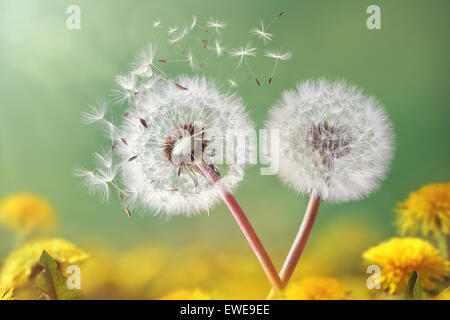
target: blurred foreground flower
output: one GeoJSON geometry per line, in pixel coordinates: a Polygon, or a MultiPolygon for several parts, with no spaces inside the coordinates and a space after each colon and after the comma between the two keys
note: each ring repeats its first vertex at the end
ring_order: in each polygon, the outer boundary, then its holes
{"type": "Polygon", "coordinates": [[[283,298],[290,300],[340,300],[345,299],[348,293],[345,289],[340,282],[333,278],[312,277],[308,278],[305,278],[299,282],[295,282],[288,286],[284,293],[283,298]]]}
{"type": "Polygon", "coordinates": [[[211,300],[212,298],[211,294],[206,293],[199,289],[189,290],[184,289],[180,289],[167,294],[160,298],[159,300],[211,300]]]}
{"type": "Polygon", "coordinates": [[[0,300],[13,300],[13,290],[11,289],[5,290],[7,289],[0,289],[0,300]]]}
{"type": "Polygon", "coordinates": [[[26,193],[22,193],[20,194],[14,194],[7,197],[0,202],[0,223],[8,226],[20,233],[27,234],[38,231],[46,231],[55,225],[55,215],[53,209],[47,201],[35,195],[26,193]]]}
{"type": "Polygon", "coordinates": [[[446,288],[448,289],[443,290],[440,294],[433,298],[436,300],[450,300],[450,288],[446,288]]]}
{"type": "Polygon", "coordinates": [[[439,251],[426,241],[418,238],[393,238],[389,240],[369,249],[363,253],[363,257],[367,264],[371,264],[378,265],[381,269],[380,281],[382,289],[386,291],[390,294],[402,294],[413,271],[417,271],[419,275],[421,285],[427,289],[434,289],[436,286],[436,281],[443,281],[450,271],[450,262],[444,259],[439,255],[439,251]]]}
{"type": "Polygon", "coordinates": [[[28,281],[33,279],[39,274],[42,269],[38,262],[43,250],[47,251],[57,262],[60,270],[64,274],[66,265],[73,264],[78,264],[86,260],[88,256],[85,252],[73,244],[63,239],[57,238],[45,238],[28,241],[16,250],[11,253],[4,261],[0,273],[0,287],[5,288],[18,288],[26,285],[28,281]]]}
{"type": "Polygon", "coordinates": [[[398,213],[397,223],[400,231],[406,233],[416,234],[421,223],[421,232],[426,236],[430,231],[435,237],[440,233],[446,235],[450,234],[450,182],[438,183],[426,185],[416,191],[411,193],[408,198],[403,202],[399,203],[395,211],[398,213]]]}

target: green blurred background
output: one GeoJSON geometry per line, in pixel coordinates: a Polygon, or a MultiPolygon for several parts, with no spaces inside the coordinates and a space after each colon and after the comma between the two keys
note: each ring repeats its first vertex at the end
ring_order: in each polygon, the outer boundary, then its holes
{"type": "MultiPolygon", "coordinates": [[[[184,1],[180,0],[124,1],[0,0],[0,197],[16,192],[27,191],[41,195],[52,203],[60,217],[60,227],[55,233],[76,242],[90,241],[122,249],[143,242],[181,246],[204,243],[248,250],[242,234],[224,205],[219,205],[212,210],[210,217],[203,215],[188,218],[181,216],[167,219],[147,214],[128,219],[117,199],[105,205],[83,191],[78,180],[71,175],[76,166],[92,167],[92,156],[105,142],[98,130],[82,124],[80,115],[95,98],[109,95],[116,75],[126,73],[133,56],[151,40],[162,43],[151,23],[159,17],[164,24],[188,24],[192,15],[197,15],[203,24],[210,16],[226,22],[228,26],[223,33],[225,43],[235,47],[251,38],[247,30],[258,25],[259,18],[268,21],[282,10],[286,14],[273,25],[275,41],[267,46],[293,50],[292,61],[280,64],[278,72],[270,87],[264,84],[260,89],[241,72],[234,75],[241,81],[237,91],[244,99],[257,126],[262,128],[269,106],[277,100],[283,90],[294,87],[298,81],[316,77],[345,78],[365,89],[383,102],[394,125],[397,147],[390,174],[380,189],[369,198],[362,201],[336,205],[325,204],[321,209],[311,242],[317,241],[323,230],[333,230],[334,226],[345,224],[366,225],[374,243],[395,233],[393,209],[396,203],[423,184],[450,180],[449,110],[450,4],[449,0],[435,1],[361,1],[310,0],[300,1],[184,1]],[[381,6],[382,30],[368,30],[366,26],[366,9],[371,3],[381,6]],[[81,7],[81,30],[66,29],[67,8],[71,3],[81,7]]],[[[250,168],[235,195],[272,256],[279,267],[299,226],[308,199],[281,185],[276,176],[259,176],[259,166],[250,168]]],[[[231,58],[224,57],[203,71],[206,75],[221,79],[230,76],[231,58]]],[[[12,244],[12,233],[0,228],[0,256],[4,256],[12,244]]],[[[263,74],[269,73],[272,65],[263,59],[254,59],[253,68],[263,74]]],[[[171,74],[190,72],[187,68],[173,64],[164,69],[171,74]]],[[[164,44],[159,52],[163,54],[169,50],[164,44]]]]}

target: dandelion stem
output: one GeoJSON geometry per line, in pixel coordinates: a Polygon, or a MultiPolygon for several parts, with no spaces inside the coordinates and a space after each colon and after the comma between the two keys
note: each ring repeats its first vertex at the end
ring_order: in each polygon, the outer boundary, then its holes
{"type": "MultiPolygon", "coordinates": [[[[281,291],[283,288],[282,282],[267,252],[262,244],[248,219],[236,200],[235,199],[232,194],[224,189],[221,190],[223,199],[231,212],[258,259],[267,277],[273,288],[272,290],[281,291]]],[[[214,184],[220,180],[220,178],[215,172],[205,165],[201,164],[197,164],[197,167],[210,182],[214,184]]]]}
{"type": "MultiPolygon", "coordinates": [[[[293,243],[280,273],[280,277],[282,281],[284,287],[286,287],[294,271],[306,245],[308,239],[312,229],[319,209],[320,203],[320,197],[315,189],[313,191],[309,201],[308,206],[299,230],[293,243]]],[[[272,299],[275,295],[275,291],[272,289],[266,299],[272,299]]]]}

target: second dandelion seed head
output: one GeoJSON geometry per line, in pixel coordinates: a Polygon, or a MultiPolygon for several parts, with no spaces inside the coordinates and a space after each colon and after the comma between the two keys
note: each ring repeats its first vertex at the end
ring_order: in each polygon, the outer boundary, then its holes
{"type": "Polygon", "coordinates": [[[279,174],[282,180],[299,192],[309,194],[315,189],[323,200],[338,202],[360,199],[373,191],[386,174],[393,149],[393,135],[390,123],[387,119],[383,106],[374,98],[363,94],[362,90],[344,81],[317,80],[301,82],[296,90],[286,91],[271,111],[267,127],[280,130],[280,167],[279,174]]]}

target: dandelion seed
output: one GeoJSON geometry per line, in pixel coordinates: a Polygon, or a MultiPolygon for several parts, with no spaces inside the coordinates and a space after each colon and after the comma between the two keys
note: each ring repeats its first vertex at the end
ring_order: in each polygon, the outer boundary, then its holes
{"type": "Polygon", "coordinates": [[[153,27],[156,28],[160,28],[161,26],[161,20],[159,19],[155,20],[153,23],[153,27]]]}
{"type": "Polygon", "coordinates": [[[215,43],[215,51],[218,57],[223,55],[224,50],[225,48],[221,45],[219,40],[216,40],[215,43]]]}
{"type": "Polygon", "coordinates": [[[178,29],[178,26],[170,26],[168,29],[168,34],[171,35],[175,33],[178,29]]]}
{"type": "Polygon", "coordinates": [[[232,79],[228,79],[229,86],[232,88],[236,88],[237,87],[237,83],[233,80],[232,79]]]}
{"type": "Polygon", "coordinates": [[[145,119],[141,118],[139,120],[142,125],[146,128],[148,128],[147,121],[146,123],[145,119]]]}
{"type": "Polygon", "coordinates": [[[398,203],[395,210],[397,213],[397,223],[399,230],[402,234],[409,233],[414,234],[421,228],[423,236],[427,236],[430,232],[435,237],[445,236],[450,234],[450,182],[444,183],[436,183],[423,186],[418,190],[410,193],[409,197],[405,201],[398,203]]]}
{"type": "MultiPolygon", "coordinates": [[[[242,165],[220,165],[222,177],[219,185],[211,184],[198,170],[193,162],[197,157],[196,152],[200,151],[199,156],[209,165],[214,160],[209,155],[213,149],[218,149],[226,138],[226,133],[229,128],[242,129],[251,128],[251,123],[247,118],[240,99],[219,93],[213,84],[204,79],[181,77],[175,81],[175,87],[161,81],[144,93],[144,97],[136,107],[130,106],[129,117],[124,119],[119,133],[123,143],[115,149],[125,163],[120,168],[124,190],[135,190],[138,194],[136,200],[157,211],[163,210],[169,214],[192,214],[207,209],[220,198],[220,188],[224,187],[229,191],[240,179],[242,165]],[[132,164],[138,154],[140,158],[140,167],[132,164]],[[143,119],[149,130],[139,130],[135,125],[144,126],[143,119]],[[158,112],[151,111],[157,108],[158,112]]],[[[248,153],[238,155],[246,159],[248,153]]]]}
{"type": "Polygon", "coordinates": [[[94,156],[98,165],[108,169],[111,169],[113,165],[112,153],[110,152],[105,152],[101,154],[99,153],[94,153],[94,156]]]}
{"type": "Polygon", "coordinates": [[[380,267],[383,275],[380,280],[381,289],[387,291],[388,294],[399,294],[403,293],[413,270],[420,274],[420,285],[429,290],[435,289],[439,282],[443,282],[447,278],[450,271],[450,262],[439,255],[439,251],[426,241],[419,238],[392,238],[387,241],[381,243],[367,250],[363,253],[363,257],[368,266],[374,264],[380,267]]]}
{"type": "Polygon", "coordinates": [[[89,111],[83,114],[82,118],[84,123],[89,124],[93,123],[98,122],[104,119],[107,110],[108,104],[106,100],[104,99],[99,99],[96,104],[92,105],[89,106],[89,111]]]}
{"type": "Polygon", "coordinates": [[[252,33],[262,40],[267,41],[271,41],[273,37],[273,35],[272,33],[268,33],[264,28],[264,24],[262,20],[260,21],[261,25],[260,29],[256,28],[251,29],[250,32],[252,33]]]}
{"type": "Polygon", "coordinates": [[[275,74],[279,59],[280,60],[285,61],[290,59],[292,58],[292,54],[290,51],[283,53],[281,53],[277,50],[273,51],[268,51],[265,55],[265,56],[270,58],[275,59],[275,64],[271,74],[269,78],[268,83],[270,84],[274,75],[275,74]]]}
{"type": "Polygon", "coordinates": [[[206,48],[208,44],[208,41],[204,39],[202,40],[201,40],[203,44],[203,48],[206,48]]]}
{"type": "Polygon", "coordinates": [[[207,21],[207,27],[210,28],[215,29],[216,33],[219,34],[220,34],[219,29],[223,29],[227,26],[225,25],[227,24],[219,22],[218,20],[214,20],[213,18],[209,18],[211,19],[207,21]]]}
{"type": "Polygon", "coordinates": [[[195,27],[197,23],[197,18],[198,17],[194,16],[192,17],[192,21],[190,25],[190,30],[193,30],[195,27]]]}
{"type": "Polygon", "coordinates": [[[188,61],[191,68],[192,69],[194,69],[195,68],[194,59],[193,55],[191,51],[189,51],[187,55],[187,61],[188,61]]]}
{"type": "Polygon", "coordinates": [[[385,177],[388,170],[388,166],[393,153],[393,132],[382,105],[374,98],[363,94],[362,90],[343,81],[318,80],[299,83],[295,90],[284,92],[281,99],[272,107],[267,125],[268,129],[276,129],[279,133],[278,153],[279,165],[278,174],[283,182],[300,193],[310,194],[310,200],[297,237],[282,268],[282,280],[285,285],[293,272],[307,241],[322,201],[343,202],[361,199],[374,191],[385,177]]]}
{"type": "Polygon", "coordinates": [[[251,48],[248,44],[247,46],[244,46],[237,50],[231,52],[230,55],[233,57],[239,57],[239,59],[235,66],[235,70],[236,69],[244,62],[247,68],[251,75],[255,80],[258,86],[260,86],[260,84],[259,80],[255,75],[246,58],[250,56],[254,56],[257,54],[255,53],[256,49],[255,48],[251,48]]]}

